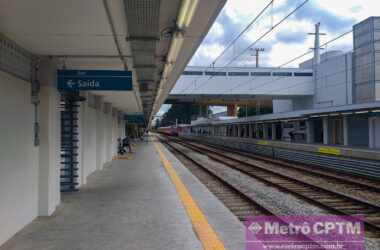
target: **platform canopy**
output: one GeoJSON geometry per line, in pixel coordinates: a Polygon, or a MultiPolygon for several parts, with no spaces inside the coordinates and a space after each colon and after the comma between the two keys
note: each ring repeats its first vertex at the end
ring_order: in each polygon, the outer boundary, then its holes
{"type": "Polygon", "coordinates": [[[130,70],[133,74],[133,91],[96,91],[95,94],[103,96],[104,100],[127,114],[144,113],[147,120],[151,120],[153,114],[157,112],[169,92],[205,36],[224,4],[225,0],[97,0],[35,0],[31,1],[19,0],[0,1],[0,30],[2,34],[35,55],[56,58],[60,69],[64,68],[74,70],[130,70]]]}

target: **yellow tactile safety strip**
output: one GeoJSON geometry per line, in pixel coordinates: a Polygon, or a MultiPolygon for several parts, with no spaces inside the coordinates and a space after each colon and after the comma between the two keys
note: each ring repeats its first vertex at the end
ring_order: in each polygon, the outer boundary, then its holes
{"type": "Polygon", "coordinates": [[[205,250],[226,250],[223,244],[209,223],[194,199],[193,199],[191,195],[172,166],[172,165],[166,157],[162,150],[160,145],[155,142],[154,144],[162,162],[170,178],[173,183],[182,202],[197,234],[205,250]]]}
{"type": "Polygon", "coordinates": [[[131,160],[134,158],[131,156],[115,156],[114,155],[113,160],[131,160]]]}

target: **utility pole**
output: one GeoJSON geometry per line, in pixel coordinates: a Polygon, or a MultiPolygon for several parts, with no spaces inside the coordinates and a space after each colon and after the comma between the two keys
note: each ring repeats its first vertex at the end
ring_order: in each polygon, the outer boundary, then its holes
{"type": "Polygon", "coordinates": [[[256,49],[251,48],[251,52],[252,51],[254,50],[255,52],[254,57],[255,55],[256,63],[256,68],[260,67],[259,66],[259,58],[260,52],[264,52],[265,50],[265,48],[254,48],[256,49]]]}
{"type": "Polygon", "coordinates": [[[320,36],[323,35],[327,35],[324,33],[320,33],[320,23],[319,21],[316,25],[315,23],[315,33],[309,33],[309,35],[314,35],[314,48],[310,48],[314,50],[313,67],[313,74],[314,84],[315,92],[317,88],[318,72],[318,66],[320,63],[320,50],[324,48],[321,48],[320,45],[320,36]]]}
{"type": "Polygon", "coordinates": [[[327,35],[324,33],[320,33],[320,23],[319,21],[316,25],[315,23],[315,33],[309,33],[309,35],[313,35],[315,36],[314,43],[314,48],[310,48],[314,50],[314,55],[313,64],[314,66],[319,64],[320,62],[320,50],[324,48],[321,48],[320,45],[320,36],[323,35],[327,35]]]}

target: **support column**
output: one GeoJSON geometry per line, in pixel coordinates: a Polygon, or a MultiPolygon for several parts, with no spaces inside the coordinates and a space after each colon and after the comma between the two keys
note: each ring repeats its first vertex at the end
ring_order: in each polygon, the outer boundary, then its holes
{"type": "Polygon", "coordinates": [[[111,161],[112,159],[112,108],[111,103],[104,103],[104,119],[105,125],[104,129],[105,141],[105,163],[107,163],[111,161]]]}
{"type": "Polygon", "coordinates": [[[233,104],[229,104],[228,106],[227,104],[227,116],[237,116],[237,105],[233,104]]]}
{"type": "Polygon", "coordinates": [[[306,138],[306,142],[312,144],[310,143],[314,143],[314,124],[313,120],[307,120],[306,123],[306,133],[307,131],[306,138]]]}
{"type": "Polygon", "coordinates": [[[259,139],[259,132],[258,127],[259,127],[257,123],[255,123],[255,139],[259,139]]]}
{"type": "Polygon", "coordinates": [[[324,117],[322,118],[323,124],[323,144],[328,145],[329,143],[329,136],[328,121],[328,117],[324,117]]]}
{"type": "Polygon", "coordinates": [[[208,118],[209,114],[208,113],[208,105],[204,105],[200,104],[199,107],[199,112],[198,117],[201,117],[208,118]]]}
{"type": "Polygon", "coordinates": [[[369,137],[369,148],[373,149],[374,148],[375,148],[375,119],[377,118],[373,117],[369,117],[368,120],[369,137]]]}
{"type": "Polygon", "coordinates": [[[269,139],[268,136],[269,138],[268,133],[268,124],[265,124],[264,122],[263,127],[263,139],[268,140],[269,139]]]}
{"type": "Polygon", "coordinates": [[[256,115],[260,115],[261,113],[261,102],[259,99],[256,104],[256,115]]]}
{"type": "Polygon", "coordinates": [[[272,134],[272,140],[276,140],[276,124],[274,123],[271,124],[272,134]]]}
{"type": "Polygon", "coordinates": [[[344,146],[348,146],[348,118],[347,116],[343,116],[343,144],[344,146]]]}
{"type": "Polygon", "coordinates": [[[118,142],[117,140],[119,135],[118,132],[118,119],[117,114],[118,116],[118,110],[115,108],[113,108],[112,111],[112,156],[116,156],[117,154],[117,148],[118,142]]]}
{"type": "Polygon", "coordinates": [[[40,134],[39,157],[39,216],[49,216],[53,213],[60,202],[60,148],[61,144],[60,129],[60,95],[57,90],[55,83],[56,79],[57,61],[46,58],[41,61],[38,77],[41,85],[40,94],[39,116],[40,134]]]}
{"type": "Polygon", "coordinates": [[[104,158],[103,148],[104,146],[104,123],[103,114],[104,116],[103,110],[103,106],[102,97],[100,96],[95,96],[96,117],[96,124],[97,122],[96,129],[96,138],[97,136],[96,142],[97,140],[96,149],[96,168],[97,170],[101,170],[103,166],[104,158]]]}

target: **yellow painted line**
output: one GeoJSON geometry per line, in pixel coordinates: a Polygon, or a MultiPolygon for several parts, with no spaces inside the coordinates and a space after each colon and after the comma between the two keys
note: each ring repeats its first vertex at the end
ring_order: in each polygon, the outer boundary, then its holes
{"type": "Polygon", "coordinates": [[[259,145],[269,145],[269,142],[267,141],[261,140],[256,143],[259,145]]]}
{"type": "Polygon", "coordinates": [[[341,155],[341,150],[337,148],[329,147],[319,147],[318,150],[319,153],[327,154],[336,155],[341,155]]]}
{"type": "Polygon", "coordinates": [[[208,222],[205,215],[203,213],[178,175],[170,162],[166,157],[162,150],[161,146],[156,141],[154,144],[159,156],[162,163],[176,189],[179,196],[192,223],[193,227],[205,250],[226,250],[223,244],[212,227],[208,222]]]}
{"type": "Polygon", "coordinates": [[[114,155],[113,160],[132,160],[133,158],[133,157],[128,155],[126,156],[115,156],[114,155]]]}

